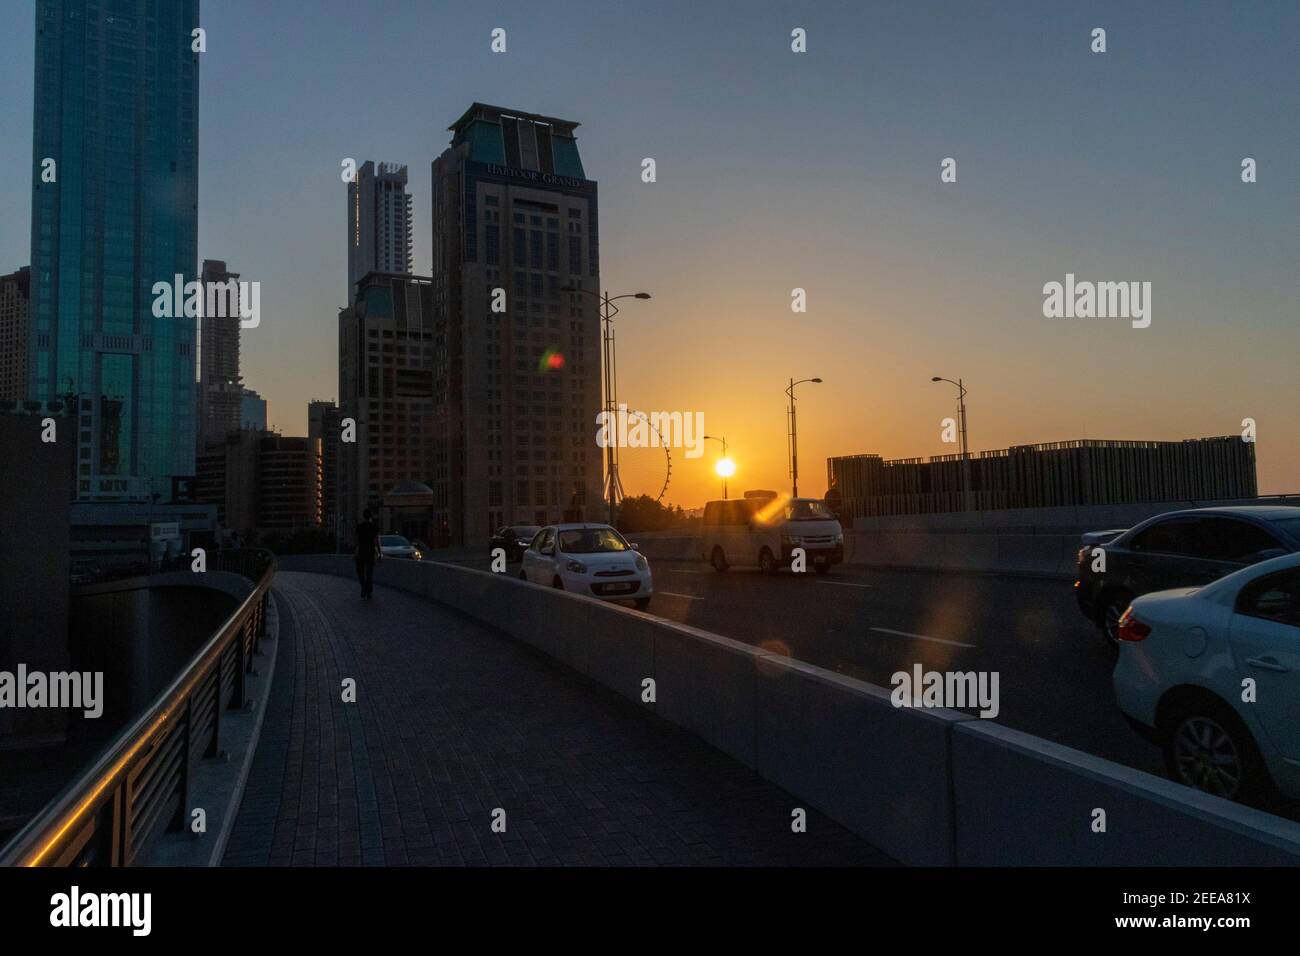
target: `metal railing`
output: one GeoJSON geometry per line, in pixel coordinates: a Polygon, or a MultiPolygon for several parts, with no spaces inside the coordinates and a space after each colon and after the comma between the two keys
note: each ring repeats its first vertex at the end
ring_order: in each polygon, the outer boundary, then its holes
{"type": "Polygon", "coordinates": [[[179,831],[187,821],[190,773],[195,761],[219,757],[224,712],[246,707],[246,678],[265,632],[267,600],[277,565],[273,554],[257,548],[213,555],[208,569],[238,573],[254,581],[254,589],[147,709],[115,737],[86,768],[51,803],[16,834],[0,852],[0,866],[131,866],[156,834],[165,829],[179,831]]]}

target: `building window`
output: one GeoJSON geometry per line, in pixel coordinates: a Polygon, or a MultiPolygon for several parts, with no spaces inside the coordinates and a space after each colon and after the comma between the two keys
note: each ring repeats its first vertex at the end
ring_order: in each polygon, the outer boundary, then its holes
{"type": "Polygon", "coordinates": [[[492,225],[487,225],[485,228],[485,263],[490,266],[495,266],[499,265],[499,227],[492,225]]]}

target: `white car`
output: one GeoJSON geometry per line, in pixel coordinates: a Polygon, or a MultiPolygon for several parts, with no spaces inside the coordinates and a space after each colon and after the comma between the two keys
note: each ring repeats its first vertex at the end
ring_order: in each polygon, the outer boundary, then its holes
{"type": "Polygon", "coordinates": [[[384,534],[379,537],[380,552],[384,558],[394,558],[420,560],[423,558],[421,551],[402,535],[384,534]]]}
{"type": "Polygon", "coordinates": [[[633,600],[637,609],[646,609],[654,591],[649,563],[618,531],[608,525],[591,523],[565,523],[542,528],[523,552],[520,578],[534,583],[608,600],[633,600]]]}
{"type": "Polygon", "coordinates": [[[1274,787],[1290,797],[1300,797],[1300,554],[1290,554],[1247,567],[1206,586],[1156,592],[1135,599],[1119,620],[1119,655],[1112,679],[1119,707],[1135,730],[1162,747],[1168,772],[1174,780],[1231,799],[1257,803],[1274,787]]]}

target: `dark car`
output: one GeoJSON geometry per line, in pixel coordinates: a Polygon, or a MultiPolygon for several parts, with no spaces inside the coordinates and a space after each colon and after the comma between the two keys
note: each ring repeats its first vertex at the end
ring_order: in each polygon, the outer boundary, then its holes
{"type": "Polygon", "coordinates": [[[541,528],[537,526],[507,526],[498,530],[492,537],[489,544],[489,554],[499,548],[504,549],[508,562],[517,562],[522,560],[523,552],[541,528]]]}
{"type": "Polygon", "coordinates": [[[1128,530],[1085,534],[1077,559],[1076,597],[1083,614],[1098,625],[1108,643],[1117,647],[1119,620],[1131,601],[1142,594],[1174,588],[1201,586],[1254,563],[1289,553],[1300,552],[1300,507],[1272,506],[1243,506],[1170,512],[1155,516],[1128,530]]]}

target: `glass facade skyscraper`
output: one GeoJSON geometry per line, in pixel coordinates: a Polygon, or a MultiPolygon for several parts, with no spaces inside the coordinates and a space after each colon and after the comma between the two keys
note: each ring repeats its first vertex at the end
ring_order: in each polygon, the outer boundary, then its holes
{"type": "Polygon", "coordinates": [[[170,499],[172,476],[193,476],[195,447],[195,318],[155,318],[153,285],[194,280],[197,260],[198,64],[192,32],[199,26],[199,0],[36,0],[36,26],[31,326],[28,344],[28,398],[38,400],[75,395],[79,410],[78,497],[89,500],[170,499]]]}

